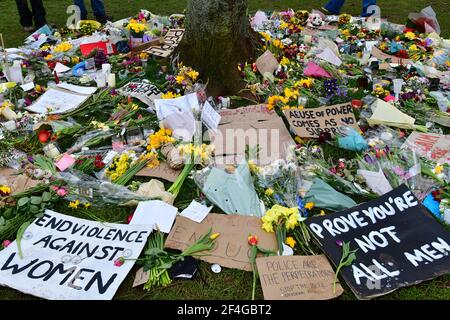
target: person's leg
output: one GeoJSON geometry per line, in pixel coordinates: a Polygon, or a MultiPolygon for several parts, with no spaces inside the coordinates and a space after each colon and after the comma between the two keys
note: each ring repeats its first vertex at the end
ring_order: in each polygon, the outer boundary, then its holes
{"type": "Polygon", "coordinates": [[[105,17],[106,13],[105,12],[105,8],[102,0],[91,0],[91,4],[94,15],[94,16],[98,18],[105,17]]]}
{"type": "Polygon", "coordinates": [[[376,0],[363,0],[363,4],[362,15],[360,16],[365,17],[372,15],[376,12],[367,12],[369,7],[373,5],[376,5],[376,0]]]}
{"type": "Polygon", "coordinates": [[[331,0],[323,7],[331,13],[335,14],[339,14],[345,2],[345,0],[331,0]]]}
{"type": "Polygon", "coordinates": [[[24,28],[28,28],[33,26],[32,18],[32,14],[28,7],[28,5],[27,0],[16,0],[16,3],[18,11],[20,18],[20,23],[24,28]]]}
{"type": "Polygon", "coordinates": [[[46,24],[46,20],[45,15],[46,17],[46,12],[42,2],[42,0],[30,0],[33,14],[34,18],[35,27],[38,28],[42,27],[46,24]]]}
{"type": "Polygon", "coordinates": [[[74,0],[74,4],[80,8],[80,16],[81,20],[86,20],[88,15],[86,7],[85,8],[84,0],[74,0]]]}

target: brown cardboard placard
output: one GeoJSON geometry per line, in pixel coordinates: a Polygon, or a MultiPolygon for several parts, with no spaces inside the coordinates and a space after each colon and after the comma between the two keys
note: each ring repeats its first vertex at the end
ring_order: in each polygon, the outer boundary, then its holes
{"type": "Polygon", "coordinates": [[[160,178],[166,180],[170,182],[175,182],[181,172],[181,170],[177,170],[170,168],[170,166],[165,162],[161,162],[158,166],[154,168],[150,168],[146,167],[136,174],[136,176],[152,177],[156,178],[160,178]]]}
{"type": "Polygon", "coordinates": [[[31,178],[24,174],[17,175],[17,170],[10,168],[2,168],[0,171],[0,184],[4,184],[11,188],[11,194],[14,195],[20,193],[38,185],[41,181],[31,179],[31,178]]]}
{"type": "Polygon", "coordinates": [[[220,111],[221,121],[218,128],[215,132],[210,132],[211,137],[211,141],[215,146],[215,156],[216,162],[226,164],[234,164],[245,158],[247,145],[251,148],[259,147],[259,152],[255,160],[257,164],[264,165],[281,158],[285,158],[289,144],[295,144],[289,132],[284,123],[282,118],[278,116],[274,110],[269,110],[266,105],[254,105],[232,110],[228,109],[220,111]],[[223,160],[222,163],[219,159],[223,160]]]}
{"type": "Polygon", "coordinates": [[[151,47],[160,45],[164,43],[164,39],[160,37],[144,43],[140,45],[136,46],[132,48],[130,54],[133,53],[138,53],[151,47]]]}
{"type": "Polygon", "coordinates": [[[387,54],[383,52],[379,49],[373,45],[371,53],[375,58],[382,60],[386,60],[391,59],[391,63],[398,64],[412,64],[412,62],[410,59],[406,59],[395,57],[397,56],[387,54]]]}
{"type": "Polygon", "coordinates": [[[298,136],[308,138],[318,138],[321,132],[328,132],[335,136],[339,127],[343,125],[348,125],[359,131],[360,130],[353,112],[352,103],[347,103],[330,106],[326,106],[317,108],[301,109],[296,108],[284,110],[284,113],[288,121],[298,136]]]}
{"type": "Polygon", "coordinates": [[[172,53],[181,41],[185,33],[185,29],[170,29],[164,37],[163,44],[157,46],[153,46],[143,51],[161,58],[166,58],[172,54],[172,53]]]}
{"type": "Polygon", "coordinates": [[[343,289],[339,283],[336,284],[336,293],[333,292],[334,271],[325,255],[324,254],[313,256],[274,256],[257,258],[256,262],[265,300],[326,300],[335,298],[339,296],[343,293],[343,289]]]}
{"type": "Polygon", "coordinates": [[[139,268],[136,272],[132,287],[133,288],[144,284],[148,281],[149,277],[149,273],[144,271],[143,268],[139,268]]]}
{"type": "Polygon", "coordinates": [[[403,146],[413,150],[422,156],[434,161],[450,161],[450,135],[443,135],[431,133],[412,132],[405,142],[403,146]]]}
{"type": "Polygon", "coordinates": [[[170,249],[183,250],[193,243],[211,229],[213,233],[221,233],[215,242],[215,246],[211,251],[205,252],[205,256],[201,256],[198,258],[210,263],[216,263],[224,267],[251,271],[252,269],[249,257],[252,249],[248,243],[248,235],[256,235],[259,241],[258,245],[266,249],[276,251],[277,245],[276,239],[274,233],[267,233],[262,229],[261,218],[237,215],[213,214],[210,213],[200,224],[182,216],[177,216],[175,223],[171,231],[166,240],[165,247],[170,249]]]}
{"type": "Polygon", "coordinates": [[[268,72],[272,75],[278,68],[279,64],[277,60],[273,54],[268,50],[267,49],[256,61],[256,65],[259,72],[264,75],[264,73],[268,72]]]}

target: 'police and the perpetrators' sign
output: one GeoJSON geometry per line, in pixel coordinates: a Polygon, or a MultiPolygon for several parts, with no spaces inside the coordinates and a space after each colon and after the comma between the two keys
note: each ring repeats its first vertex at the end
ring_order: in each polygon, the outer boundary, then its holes
{"type": "Polygon", "coordinates": [[[108,300],[112,299],[119,286],[134,265],[134,260],[138,258],[151,232],[147,226],[101,223],[68,216],[47,210],[43,216],[35,220],[26,230],[21,241],[22,257],[20,257],[16,240],[0,253],[0,284],[16,289],[25,293],[48,299],[63,300],[108,300]],[[127,259],[123,265],[115,266],[115,261],[121,257],[127,259]]]}
{"type": "Polygon", "coordinates": [[[154,107],[154,100],[161,97],[162,93],[156,86],[151,83],[147,82],[131,82],[126,85],[118,90],[121,95],[128,96],[135,98],[141,101],[150,107],[154,107]]]}
{"type": "Polygon", "coordinates": [[[327,132],[334,135],[338,132],[338,128],[343,125],[347,125],[359,131],[360,130],[357,124],[353,111],[352,104],[350,103],[345,103],[343,104],[314,108],[302,109],[296,108],[284,110],[284,113],[288,121],[298,136],[308,138],[318,138],[322,132],[327,132]]]}
{"type": "Polygon", "coordinates": [[[310,218],[306,222],[323,250],[337,267],[342,255],[342,249],[336,242],[350,242],[350,250],[357,249],[356,257],[351,266],[342,268],[341,274],[358,298],[365,299],[387,294],[401,287],[417,284],[421,282],[450,272],[450,234],[430,215],[406,186],[403,185],[377,199],[344,211],[324,216],[310,218]]]}
{"type": "Polygon", "coordinates": [[[411,149],[415,151],[422,156],[426,157],[431,160],[438,161],[446,162],[450,163],[450,135],[443,135],[431,133],[412,132],[402,147],[404,148],[406,147],[411,149]]]}
{"type": "Polygon", "coordinates": [[[337,297],[343,293],[343,290],[339,283],[336,284],[336,291],[333,292],[334,272],[328,260],[325,255],[318,255],[314,256],[277,256],[256,258],[256,262],[265,300],[325,300],[337,297]]]}
{"type": "Polygon", "coordinates": [[[144,51],[150,54],[154,55],[158,57],[165,58],[171,55],[173,51],[174,51],[181,41],[183,37],[185,30],[183,29],[170,29],[164,37],[163,44],[156,46],[151,47],[144,51]]]}

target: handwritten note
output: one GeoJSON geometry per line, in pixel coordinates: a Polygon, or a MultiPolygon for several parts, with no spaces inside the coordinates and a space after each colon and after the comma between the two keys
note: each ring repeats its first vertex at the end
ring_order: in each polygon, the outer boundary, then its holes
{"type": "Polygon", "coordinates": [[[180,215],[184,217],[188,218],[198,223],[201,223],[209,213],[211,211],[212,207],[212,206],[208,207],[194,200],[193,200],[188,207],[181,212],[180,215]]]}

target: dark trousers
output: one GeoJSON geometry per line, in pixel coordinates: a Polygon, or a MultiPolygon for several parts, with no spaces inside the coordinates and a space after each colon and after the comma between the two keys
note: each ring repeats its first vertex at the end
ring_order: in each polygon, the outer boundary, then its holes
{"type": "MultiPolygon", "coordinates": [[[[91,6],[95,17],[99,18],[100,17],[104,17],[105,15],[105,8],[102,0],[91,0],[91,6]]],[[[74,0],[74,4],[80,7],[81,18],[82,20],[86,20],[88,15],[87,10],[84,3],[84,0],[74,0]]]]}
{"type": "Polygon", "coordinates": [[[46,24],[46,20],[45,18],[46,12],[42,2],[42,0],[30,0],[32,10],[30,11],[27,0],[16,0],[16,3],[18,10],[20,18],[20,22],[23,27],[29,27],[33,25],[33,17],[34,19],[34,23],[36,28],[40,28],[46,24]]]}

